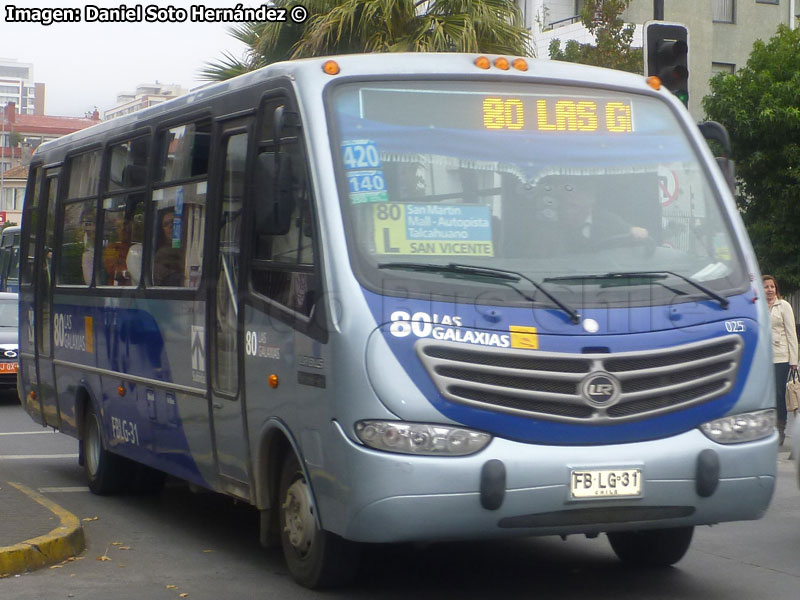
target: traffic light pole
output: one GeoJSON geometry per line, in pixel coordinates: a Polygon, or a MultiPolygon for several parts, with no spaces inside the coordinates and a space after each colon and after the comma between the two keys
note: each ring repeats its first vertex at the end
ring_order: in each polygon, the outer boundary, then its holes
{"type": "Polygon", "coordinates": [[[654,13],[653,20],[664,20],[664,0],[654,0],[653,4],[655,5],[653,9],[654,13]]]}

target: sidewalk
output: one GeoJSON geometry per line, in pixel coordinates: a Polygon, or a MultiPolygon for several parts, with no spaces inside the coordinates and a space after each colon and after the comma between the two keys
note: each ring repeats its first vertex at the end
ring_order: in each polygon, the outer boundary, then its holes
{"type": "Polygon", "coordinates": [[[0,577],[21,573],[45,566],[55,564],[77,555],[85,549],[84,531],[78,518],[35,491],[20,484],[12,482],[0,481],[0,577]]]}

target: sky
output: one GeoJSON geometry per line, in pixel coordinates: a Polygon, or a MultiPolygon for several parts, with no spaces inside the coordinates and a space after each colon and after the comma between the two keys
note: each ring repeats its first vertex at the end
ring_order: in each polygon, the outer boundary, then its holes
{"type": "Polygon", "coordinates": [[[241,59],[246,48],[228,33],[233,23],[218,22],[206,23],[191,19],[188,9],[192,4],[208,8],[234,8],[239,4],[248,7],[259,6],[259,0],[147,0],[138,4],[133,0],[96,0],[92,3],[81,3],[70,0],[59,2],[28,0],[4,0],[0,6],[0,57],[33,64],[33,79],[46,85],[45,114],[60,116],[84,116],[97,108],[101,115],[115,104],[118,93],[135,91],[137,85],[147,83],[179,84],[188,90],[207,82],[199,78],[198,72],[206,62],[220,60],[225,51],[241,59]],[[138,21],[116,23],[86,22],[87,6],[119,8],[123,5],[128,8],[140,6],[144,16],[147,7],[164,8],[171,7],[187,9],[185,22],[165,23],[138,21]],[[77,9],[82,22],[55,23],[48,25],[9,21],[9,6],[28,9],[55,7],[77,9]]]}

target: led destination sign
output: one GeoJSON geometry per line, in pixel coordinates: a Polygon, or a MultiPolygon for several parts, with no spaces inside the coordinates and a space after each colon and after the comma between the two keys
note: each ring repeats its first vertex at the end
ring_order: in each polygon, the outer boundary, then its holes
{"type": "Polygon", "coordinates": [[[484,92],[384,89],[367,88],[362,90],[360,96],[362,117],[391,125],[432,128],[475,129],[489,131],[530,131],[548,133],[626,134],[634,131],[633,107],[630,100],[619,95],[609,96],[588,96],[585,90],[573,97],[563,94],[495,94],[484,92]]]}
{"type": "Polygon", "coordinates": [[[630,103],[618,101],[576,100],[569,99],[539,98],[534,101],[518,98],[486,97],[482,104],[483,122],[485,129],[510,130],[532,129],[540,131],[567,132],[595,132],[628,133],[633,131],[631,108],[630,103]]]}

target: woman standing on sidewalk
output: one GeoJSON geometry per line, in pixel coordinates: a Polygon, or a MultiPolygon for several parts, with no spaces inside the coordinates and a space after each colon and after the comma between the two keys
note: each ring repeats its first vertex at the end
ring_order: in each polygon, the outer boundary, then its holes
{"type": "Polygon", "coordinates": [[[785,438],[785,428],[787,420],[787,411],[785,398],[786,384],[790,371],[797,373],[798,357],[798,344],[794,317],[791,305],[780,297],[777,282],[773,276],[764,274],[762,279],[770,313],[773,348],[773,356],[776,392],[777,425],[781,446],[785,438]]]}

